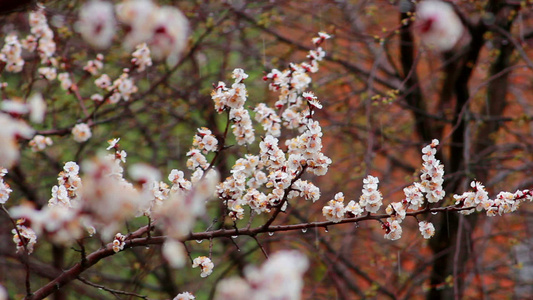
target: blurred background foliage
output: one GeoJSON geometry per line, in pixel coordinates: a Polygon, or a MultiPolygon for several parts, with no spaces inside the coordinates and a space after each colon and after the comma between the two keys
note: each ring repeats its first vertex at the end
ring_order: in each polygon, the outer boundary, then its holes
{"type": "MultiPolygon", "coordinates": [[[[45,206],[62,165],[70,160],[80,162],[106,148],[108,139],[120,137],[120,145],[128,154],[126,166],[136,162],[146,162],[160,169],[164,177],[175,167],[186,172],[185,157],[197,128],[208,127],[220,138],[226,125],[225,116],[216,113],[209,93],[219,80],[231,84],[231,70],[242,67],[247,74],[248,108],[264,102],[272,107],[277,97],[261,78],[273,68],[284,69],[291,62],[304,61],[307,50],[312,49],[311,39],[319,30],[334,35],[324,46],[328,55],[313,78],[313,90],[325,107],[316,114],[324,133],[324,151],[334,162],[327,176],[316,178],[305,175],[320,187],[323,195],[317,203],[296,202],[275,223],[290,224],[322,220],[321,207],[340,190],[350,199],[359,199],[364,175],[379,176],[385,204],[403,199],[402,189],[416,180],[421,166],[420,149],[433,138],[442,140],[441,157],[446,167],[447,204],[452,204],[451,194],[463,192],[474,178],[484,181],[492,197],[500,191],[532,187],[533,113],[531,49],[533,34],[532,12],[529,1],[450,1],[474,29],[469,30],[452,51],[441,53],[422,46],[415,35],[411,41],[400,33],[414,31],[413,27],[402,26],[400,8],[407,1],[282,1],[212,1],[188,0],[157,2],[178,7],[188,16],[191,30],[189,45],[176,68],[159,61],[142,73],[130,73],[139,89],[129,102],[99,105],[88,98],[98,90],[83,66],[100,52],[105,56],[103,72],[116,79],[130,64],[131,55],[120,47],[121,32],[111,48],[99,52],[87,46],[74,29],[78,11],[84,1],[43,1],[60,55],[78,88],[88,111],[93,112],[93,137],[86,143],[74,143],[69,131],[84,115],[78,99],[60,88],[59,82],[42,80],[36,72],[40,59],[29,55],[22,73],[0,73],[0,81],[10,84],[2,93],[3,99],[25,98],[35,92],[42,92],[49,107],[45,122],[35,128],[53,139],[54,145],[37,154],[23,144],[20,164],[7,180],[14,190],[8,205],[28,200],[45,206]],[[464,99],[456,91],[463,82],[471,94],[464,99]],[[498,111],[490,111],[491,104],[498,101],[506,104],[498,111]],[[475,43],[480,43],[476,59],[470,59],[475,43]],[[406,53],[402,46],[409,48],[414,59],[410,65],[406,53]],[[491,95],[505,89],[502,98],[491,95]],[[424,104],[420,105],[412,99],[417,95],[424,104]],[[472,74],[463,78],[466,67],[472,74]]],[[[444,234],[429,242],[421,238],[415,220],[406,219],[401,241],[385,241],[379,222],[340,225],[333,228],[281,233],[251,237],[186,243],[192,257],[212,253],[216,271],[206,279],[199,278],[199,270],[187,267],[173,271],[160,256],[160,246],[129,249],[104,260],[82,275],[91,282],[159,299],[172,297],[180,291],[192,291],[198,299],[211,299],[217,281],[232,274],[242,274],[245,264],[259,265],[264,259],[260,246],[269,253],[277,249],[296,248],[306,252],[312,263],[305,282],[303,299],[449,299],[458,284],[466,299],[498,298],[522,299],[521,289],[532,283],[521,271],[533,264],[532,258],[521,254],[520,249],[532,249],[532,206],[526,203],[517,213],[496,219],[478,215],[461,222],[455,215],[424,215],[444,234]]],[[[40,240],[30,258],[32,287],[41,286],[80,259],[78,251],[51,245],[40,240]]],[[[12,243],[11,228],[5,214],[1,214],[0,281],[16,299],[23,296],[24,269],[12,243]]],[[[114,295],[76,280],[55,295],[54,299],[114,299],[114,295]]],[[[28,32],[27,14],[33,4],[0,17],[1,35],[14,31],[23,38],[28,32]]],[[[248,149],[236,145],[225,150],[218,166],[223,179],[239,156],[257,150],[257,143],[248,149]]],[[[211,202],[207,216],[197,223],[195,231],[234,226],[231,222],[220,223],[220,203],[211,202]]],[[[123,234],[147,223],[146,218],[139,218],[125,225],[123,234]]],[[[87,249],[96,250],[101,244],[97,239],[87,239],[87,249]]],[[[254,216],[251,226],[263,224],[270,216],[254,216]]],[[[248,219],[236,223],[238,227],[247,227],[248,219]]],[[[134,296],[117,295],[126,300],[134,296]]]]}

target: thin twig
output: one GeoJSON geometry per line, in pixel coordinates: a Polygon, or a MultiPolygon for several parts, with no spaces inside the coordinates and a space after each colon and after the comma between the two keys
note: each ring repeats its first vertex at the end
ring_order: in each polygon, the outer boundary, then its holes
{"type": "Polygon", "coordinates": [[[460,296],[458,283],[457,276],[458,278],[457,270],[458,272],[459,257],[462,237],[463,229],[464,216],[462,214],[459,218],[458,232],[457,236],[455,253],[454,254],[453,275],[453,283],[454,296],[455,300],[461,299],[460,298],[460,296]]]}
{"type": "Polygon", "coordinates": [[[114,295],[118,295],[116,294],[123,295],[132,296],[148,300],[151,298],[146,297],[148,296],[138,294],[136,293],[119,290],[109,288],[105,286],[94,283],[82,277],[78,276],[77,279],[82,282],[90,286],[109,292],[114,295]]]}
{"type": "Polygon", "coordinates": [[[25,275],[25,281],[26,291],[27,297],[32,295],[31,291],[30,278],[29,256],[29,254],[26,241],[24,236],[22,236],[21,232],[20,232],[15,220],[11,217],[8,211],[3,204],[1,206],[3,211],[7,214],[23,246],[24,252],[22,259],[24,263],[25,267],[26,274],[25,275]]]}

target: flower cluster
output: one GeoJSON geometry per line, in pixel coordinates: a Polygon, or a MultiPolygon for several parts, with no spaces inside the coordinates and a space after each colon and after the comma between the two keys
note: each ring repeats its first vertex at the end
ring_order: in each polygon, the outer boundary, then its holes
{"type": "Polygon", "coordinates": [[[232,126],[234,135],[236,136],[239,145],[250,144],[255,140],[255,138],[251,120],[249,114],[247,110],[243,108],[233,109],[230,112],[230,118],[234,123],[232,126]]]}
{"type": "Polygon", "coordinates": [[[489,199],[488,194],[481,182],[476,181],[472,181],[471,186],[474,191],[466,192],[461,195],[454,195],[453,197],[456,201],[456,205],[463,207],[475,207],[468,210],[463,210],[459,212],[466,215],[473,213],[477,209],[479,212],[483,209],[487,209],[491,207],[493,203],[493,201],[489,199]]]}
{"type": "Polygon", "coordinates": [[[167,183],[163,182],[152,181],[151,184],[146,184],[144,190],[144,191],[148,191],[149,195],[147,201],[145,201],[139,211],[138,215],[142,213],[143,215],[147,216],[151,216],[156,207],[161,206],[163,202],[167,199],[171,191],[167,183]]]}
{"type": "Polygon", "coordinates": [[[111,81],[110,77],[106,74],[102,74],[99,78],[97,78],[94,82],[96,86],[102,89],[111,90],[110,88],[111,86],[111,81]]]}
{"type": "Polygon", "coordinates": [[[376,213],[382,205],[382,197],[381,193],[378,189],[379,178],[369,175],[368,174],[367,178],[363,179],[363,187],[362,194],[359,201],[360,206],[365,210],[372,213],[376,213]]]}
{"type": "Polygon", "coordinates": [[[70,90],[73,85],[73,83],[68,72],[63,72],[58,74],[57,78],[60,82],[60,85],[62,89],[66,91],[70,91],[70,90]]]}
{"type": "Polygon", "coordinates": [[[375,177],[370,175],[363,179],[363,191],[358,203],[354,200],[352,200],[344,207],[344,196],[342,192],[336,194],[333,200],[330,200],[327,205],[323,207],[322,212],[327,220],[338,223],[346,217],[360,217],[365,211],[374,213],[378,211],[382,204],[382,197],[378,187],[379,180],[375,177]]]}
{"type": "Polygon", "coordinates": [[[403,230],[401,226],[400,227],[400,222],[396,220],[395,220],[391,222],[386,222],[382,224],[382,228],[386,231],[385,232],[384,238],[387,239],[392,240],[396,240],[400,239],[403,232],[403,230]]]}
{"type": "Polygon", "coordinates": [[[403,189],[405,196],[404,200],[402,201],[407,207],[407,209],[416,210],[417,210],[422,207],[422,206],[424,202],[424,196],[422,192],[422,187],[420,183],[416,182],[411,185],[403,189]]]}
{"type": "MultiPolygon", "coordinates": [[[[313,120],[313,111],[322,107],[311,92],[301,92],[307,88],[311,80],[303,69],[300,75],[291,68],[298,66],[291,63],[290,69],[282,72],[274,69],[265,79],[271,79],[276,82],[278,74],[286,73],[296,77],[307,76],[308,80],[289,79],[278,89],[274,89],[293,100],[282,102],[276,102],[276,110],[269,107],[265,104],[259,104],[255,109],[255,120],[261,123],[266,134],[259,145],[260,152],[258,156],[246,154],[244,158],[238,159],[231,171],[232,175],[226,178],[217,188],[218,197],[225,201],[229,211],[229,215],[233,220],[242,219],[244,215],[244,205],[248,205],[257,214],[270,212],[271,208],[279,206],[281,210],[285,210],[289,201],[299,196],[307,200],[317,201],[320,196],[320,190],[313,183],[299,179],[304,171],[320,176],[326,173],[331,160],[322,153],[322,130],[318,121],[313,120]],[[285,141],[286,151],[281,148],[278,138],[281,133],[282,125],[289,129],[298,128],[300,135],[285,141]],[[270,190],[266,192],[260,188],[264,187],[270,190]]],[[[235,82],[229,90],[223,82],[219,82],[212,93],[212,98],[215,103],[215,108],[219,113],[229,110],[230,118],[234,121],[235,112],[239,113],[246,121],[246,127],[245,132],[249,132],[253,137],[253,130],[249,121],[248,113],[243,107],[246,97],[246,92],[243,81],[249,76],[240,69],[234,69],[233,76],[235,82]]],[[[251,143],[253,139],[247,140],[246,136],[236,134],[238,144],[251,143]]],[[[316,63],[319,59],[313,59],[316,63]]]]}
{"type": "Polygon", "coordinates": [[[31,225],[31,229],[37,235],[46,234],[53,243],[67,245],[82,237],[86,231],[94,233],[90,228],[90,220],[87,215],[82,215],[78,209],[59,205],[47,206],[41,210],[37,210],[32,207],[22,205],[10,208],[10,215],[15,218],[28,221],[31,225]]]}
{"type": "Polygon", "coordinates": [[[134,82],[132,78],[129,77],[129,69],[125,68],[120,76],[120,77],[113,81],[113,84],[106,88],[109,91],[113,91],[113,93],[109,99],[111,103],[116,103],[123,99],[124,101],[128,101],[130,99],[132,94],[137,93],[138,89],[134,82]]]}
{"type": "MultiPolygon", "coordinates": [[[[147,165],[137,164],[129,168],[130,177],[141,187],[137,187],[124,179],[122,164],[126,161],[127,153],[119,147],[120,138],[109,140],[108,150],[112,150],[115,154],[101,155],[83,163],[84,176],[83,183],[78,175],[80,167],[74,162],[67,162],[58,178],[58,184],[52,188],[52,196],[47,207],[41,210],[20,206],[12,208],[10,213],[13,217],[31,221],[31,227],[21,228],[21,233],[34,232],[35,237],[43,233],[48,235],[53,242],[65,244],[82,237],[86,229],[92,236],[96,231],[95,227],[99,228],[102,238],[106,239],[127,219],[141,215],[146,215],[154,219],[169,237],[163,246],[163,253],[172,266],[179,267],[185,263],[185,248],[179,240],[188,235],[197,217],[205,213],[205,201],[213,195],[215,186],[219,181],[217,172],[213,170],[199,173],[192,183],[184,178],[183,172],[174,169],[168,177],[172,183],[172,187],[161,181],[159,171],[147,165]]],[[[119,233],[114,236],[113,249],[116,253],[124,248],[124,236],[119,233]]],[[[204,271],[208,272],[209,264],[205,262],[204,271]]],[[[28,241],[36,242],[27,233],[28,241]]],[[[22,243],[17,234],[15,240],[22,243]]],[[[7,171],[2,171],[2,177],[7,171]]],[[[6,186],[6,201],[8,195],[6,186]]]]}
{"type": "MultiPolygon", "coordinates": [[[[444,197],[444,192],[442,188],[443,180],[443,166],[435,157],[438,140],[433,140],[431,144],[426,146],[422,149],[423,169],[422,167],[421,183],[416,182],[404,189],[405,197],[401,202],[390,203],[386,208],[387,217],[386,222],[382,222],[382,227],[385,231],[385,239],[396,240],[401,238],[402,232],[401,222],[405,219],[408,210],[418,210],[424,205],[424,192],[430,204],[436,202],[444,197]]],[[[473,191],[453,196],[456,201],[455,207],[460,208],[459,213],[468,214],[485,209],[489,216],[499,215],[515,211],[522,202],[528,200],[533,201],[533,192],[529,190],[518,191],[514,193],[506,192],[500,192],[494,200],[490,199],[483,185],[474,180],[471,184],[473,191]]],[[[362,216],[363,212],[376,213],[382,205],[382,196],[378,188],[379,179],[370,175],[363,180],[363,190],[358,204],[352,199],[345,208],[344,203],[344,196],[341,191],[323,207],[322,211],[327,220],[336,223],[340,222],[346,217],[350,218],[362,216]]],[[[431,222],[423,221],[418,224],[424,238],[428,239],[434,235],[435,229],[431,222]]]]}
{"type": "Polygon", "coordinates": [[[327,206],[324,206],[322,210],[323,215],[325,216],[327,220],[334,222],[339,222],[343,219],[345,214],[344,203],[344,196],[342,192],[340,192],[335,195],[334,199],[329,201],[327,206]]]}
{"type": "Polygon", "coordinates": [[[387,219],[388,222],[397,221],[400,223],[405,219],[406,215],[406,209],[403,203],[401,202],[394,202],[390,204],[389,204],[386,209],[386,213],[391,216],[387,219]]]}
{"type": "Polygon", "coordinates": [[[16,35],[11,34],[5,37],[5,43],[0,53],[0,61],[6,62],[6,67],[5,67],[7,71],[16,73],[22,71],[24,65],[24,61],[22,58],[22,47],[16,35]]]}
{"type": "Polygon", "coordinates": [[[70,161],[65,164],[63,169],[58,176],[58,185],[54,185],[52,189],[52,196],[48,202],[48,206],[41,210],[36,210],[32,207],[22,206],[11,208],[11,216],[18,218],[22,218],[31,222],[31,228],[39,235],[43,233],[47,234],[54,242],[62,244],[67,244],[83,236],[86,231],[92,236],[97,230],[92,226],[92,218],[84,212],[81,192],[82,188],[81,178],[79,176],[79,167],[77,163],[70,161]]]}
{"type": "Polygon", "coordinates": [[[230,119],[233,123],[232,128],[235,136],[239,145],[249,144],[253,143],[255,139],[255,135],[250,116],[244,105],[247,99],[247,92],[246,87],[243,82],[248,76],[242,69],[237,68],[233,72],[233,77],[235,80],[230,89],[223,82],[219,82],[211,94],[212,100],[214,101],[216,112],[221,113],[228,110],[230,119]]]}
{"type": "Polygon", "coordinates": [[[430,238],[435,234],[435,230],[434,226],[431,222],[423,221],[419,223],[419,229],[422,235],[425,239],[429,239],[430,238]]]}
{"type": "Polygon", "coordinates": [[[529,201],[533,201],[533,191],[527,190],[519,190],[514,193],[502,191],[497,195],[495,199],[490,199],[484,186],[479,181],[472,181],[471,184],[472,191],[466,192],[461,195],[455,195],[453,196],[456,201],[456,206],[462,208],[472,207],[473,208],[459,211],[464,214],[470,214],[477,210],[477,211],[486,210],[487,215],[490,216],[502,215],[508,213],[516,211],[522,202],[529,200],[529,201]]]}
{"type": "Polygon", "coordinates": [[[141,72],[145,70],[146,68],[147,67],[152,66],[151,52],[146,43],[142,43],[136,46],[136,50],[132,53],[132,56],[131,63],[135,65],[136,67],[137,72],[141,72]]]}
{"type": "Polygon", "coordinates": [[[87,63],[83,68],[83,70],[87,71],[89,73],[93,76],[95,76],[99,74],[99,72],[103,67],[103,61],[104,57],[100,52],[98,55],[97,53],[96,59],[87,61],[87,63]]]}
{"type": "Polygon", "coordinates": [[[6,36],[4,46],[0,53],[0,61],[6,62],[6,70],[10,72],[21,72],[25,63],[22,57],[22,50],[23,48],[30,52],[34,52],[36,48],[43,64],[52,64],[57,66],[57,60],[51,56],[54,55],[56,48],[53,31],[48,26],[46,17],[44,14],[44,8],[41,4],[37,4],[38,10],[29,14],[29,21],[31,28],[31,34],[19,42],[18,37],[14,34],[10,34],[6,36]]]}
{"type": "Polygon", "coordinates": [[[337,223],[341,221],[346,217],[352,218],[361,216],[364,212],[364,210],[359,203],[352,199],[345,207],[344,205],[344,196],[342,192],[340,192],[335,195],[334,199],[329,201],[327,205],[323,207],[322,211],[327,220],[337,223]]]}
{"type": "Polygon", "coordinates": [[[203,127],[198,129],[198,133],[194,136],[193,141],[193,146],[198,148],[200,150],[205,154],[209,152],[213,152],[217,150],[218,142],[216,138],[208,128],[203,127]]]}
{"type": "Polygon", "coordinates": [[[196,170],[198,168],[204,170],[208,168],[208,163],[206,158],[199,149],[194,149],[194,148],[187,152],[186,156],[190,157],[187,161],[187,167],[192,170],[196,170]]]}
{"type": "MultiPolygon", "coordinates": [[[[136,86],[134,81],[129,75],[130,70],[128,68],[124,68],[122,73],[117,79],[112,82],[108,74],[103,74],[97,78],[94,82],[97,87],[106,91],[111,92],[111,96],[108,98],[110,103],[115,104],[119,102],[122,98],[125,101],[129,101],[132,95],[138,91],[138,87],[136,86]]],[[[145,58],[140,57],[139,59],[132,59],[132,63],[140,70],[144,70],[146,66],[152,65],[150,60],[149,65],[145,58]]],[[[92,94],[91,99],[99,102],[104,100],[103,96],[99,94],[92,94]]]]}
{"type": "Polygon", "coordinates": [[[243,158],[239,158],[231,170],[232,176],[227,177],[223,182],[218,185],[217,190],[217,194],[220,199],[224,200],[229,210],[229,216],[235,220],[244,218],[244,210],[243,205],[249,205],[258,213],[271,211],[266,195],[256,190],[268,181],[266,174],[262,171],[263,165],[258,156],[248,154],[243,158]],[[248,184],[249,189],[246,188],[248,184]]]}
{"type": "Polygon", "coordinates": [[[25,219],[19,219],[16,225],[16,229],[12,229],[13,236],[13,240],[17,248],[17,252],[27,251],[27,254],[31,254],[33,251],[37,240],[37,236],[34,230],[28,225],[28,221],[25,219]]]}
{"type": "MultiPolygon", "coordinates": [[[[424,195],[422,191],[426,191],[428,199],[435,199],[435,194],[443,197],[442,184],[443,168],[439,161],[435,159],[437,140],[433,140],[432,144],[423,148],[423,160],[422,183],[414,183],[411,186],[404,188],[406,198],[399,202],[390,203],[385,210],[388,216],[385,222],[382,222],[382,227],[385,231],[384,238],[394,240],[400,239],[403,231],[401,225],[406,216],[408,209],[415,210],[419,209],[424,203],[424,195]]],[[[322,211],[327,220],[338,223],[342,221],[345,217],[360,217],[364,212],[373,213],[377,213],[382,205],[382,193],[378,190],[379,178],[369,175],[363,180],[363,190],[358,203],[351,200],[345,208],[344,203],[344,197],[343,193],[337,193],[334,199],[329,201],[322,211]]],[[[424,221],[420,226],[422,234],[426,238],[431,237],[434,233],[434,228],[432,224],[424,221]]]]}
{"type": "Polygon", "coordinates": [[[281,119],[272,108],[269,108],[265,103],[259,103],[254,110],[255,114],[255,120],[260,123],[267,134],[275,137],[279,137],[281,133],[280,128],[281,130],[281,119]]]}
{"type": "Polygon", "coordinates": [[[326,156],[321,152],[322,148],[322,130],[318,121],[313,120],[311,115],[308,115],[299,122],[304,125],[300,130],[303,131],[301,135],[286,141],[286,145],[288,146],[289,162],[292,163],[296,161],[300,161],[301,167],[305,166],[309,172],[318,176],[326,175],[329,166],[332,162],[330,158],[326,156]]]}
{"type": "Polygon", "coordinates": [[[41,67],[38,69],[38,73],[44,78],[49,81],[55,80],[57,76],[57,69],[53,67],[41,67]]]}
{"type": "Polygon", "coordinates": [[[385,232],[384,238],[392,240],[400,239],[403,231],[401,225],[406,216],[406,209],[409,207],[405,201],[395,202],[389,204],[386,209],[386,212],[389,216],[386,221],[382,224],[382,228],[386,231],[385,232]]]}
{"type": "Polygon", "coordinates": [[[210,258],[209,258],[205,256],[199,256],[193,260],[193,264],[192,266],[193,268],[200,267],[201,271],[201,277],[205,277],[209,276],[212,272],[214,267],[214,265],[210,258]]]}
{"type": "Polygon", "coordinates": [[[52,197],[47,204],[50,206],[57,206],[55,205],[63,206],[71,208],[74,206],[74,202],[78,201],[80,196],[79,193],[81,186],[81,179],[78,175],[79,171],[79,166],[74,162],[70,161],[65,164],[63,171],[59,173],[58,180],[58,185],[54,185],[52,189],[52,197]]]}
{"type": "MultiPolygon", "coordinates": [[[[403,189],[405,197],[401,202],[393,202],[386,207],[386,212],[389,216],[386,221],[382,226],[385,231],[385,238],[395,240],[401,238],[402,231],[401,224],[405,218],[407,210],[418,210],[424,205],[424,192],[429,203],[434,203],[444,198],[445,193],[442,188],[444,171],[443,170],[443,165],[435,158],[436,148],[439,144],[439,140],[433,140],[431,144],[426,146],[422,150],[423,155],[422,157],[423,163],[421,177],[421,183],[415,182],[411,185],[403,189]]],[[[427,239],[433,236],[435,230],[433,224],[427,221],[423,221],[418,224],[423,237],[427,239]]]]}
{"type": "Polygon", "coordinates": [[[439,144],[438,140],[434,139],[430,145],[425,146],[422,150],[423,155],[422,158],[423,159],[422,172],[420,176],[421,180],[421,191],[426,193],[427,201],[430,203],[435,203],[443,199],[445,195],[445,191],[444,191],[442,186],[444,181],[443,177],[444,175],[444,166],[440,162],[435,156],[436,152],[436,148],[439,144]]]}
{"type": "Polygon", "coordinates": [[[305,62],[300,64],[293,64],[291,63],[289,68],[283,71],[274,69],[262,78],[266,81],[270,81],[269,89],[281,92],[279,98],[275,105],[278,108],[282,107],[287,104],[290,106],[298,103],[298,94],[302,92],[307,88],[311,81],[311,79],[307,73],[311,72],[315,74],[318,70],[318,63],[322,60],[325,55],[324,51],[320,46],[325,40],[331,38],[327,33],[320,32],[318,37],[313,39],[313,43],[318,48],[310,51],[307,57],[310,59],[310,63],[305,62]]]}
{"type": "Polygon", "coordinates": [[[126,236],[122,235],[121,233],[117,233],[112,243],[113,247],[112,245],[113,250],[115,253],[120,251],[124,249],[125,244],[125,240],[126,236]]]}
{"type": "Polygon", "coordinates": [[[490,216],[502,215],[502,214],[516,211],[522,202],[527,201],[533,201],[533,191],[529,190],[519,190],[514,193],[506,192],[500,192],[494,200],[487,201],[486,205],[487,215],[490,216]],[[490,203],[490,206],[487,205],[490,203]]]}
{"type": "Polygon", "coordinates": [[[56,58],[53,57],[56,50],[56,45],[54,41],[54,34],[48,25],[44,10],[43,4],[37,3],[38,8],[36,11],[29,13],[29,22],[32,35],[30,35],[23,41],[23,45],[28,51],[32,52],[36,49],[41,59],[41,63],[45,65],[50,65],[57,67],[58,63],[56,58]],[[36,47],[36,41],[38,41],[38,45],[36,47]]]}
{"type": "Polygon", "coordinates": [[[8,184],[3,180],[4,176],[6,175],[8,171],[4,168],[0,168],[0,204],[2,204],[6,203],[9,198],[10,193],[11,195],[12,190],[8,184]]]}
{"type": "Polygon", "coordinates": [[[292,189],[289,194],[287,198],[291,199],[297,196],[299,196],[307,200],[311,200],[315,202],[319,199],[321,194],[320,189],[311,182],[304,180],[298,179],[293,183],[291,187],[292,189]]]}
{"type": "Polygon", "coordinates": [[[261,267],[247,266],[244,271],[244,278],[235,277],[222,280],[217,287],[214,299],[220,300],[229,299],[237,300],[254,299],[289,299],[293,300],[300,299],[303,286],[303,275],[307,269],[309,264],[308,260],[302,253],[295,251],[285,251],[274,252],[261,267]]]}
{"type": "Polygon", "coordinates": [[[10,72],[21,72],[25,63],[22,57],[22,49],[24,48],[29,52],[33,52],[37,49],[42,64],[56,66],[53,68],[38,70],[47,78],[55,78],[55,68],[58,64],[57,60],[53,56],[56,50],[56,45],[54,41],[54,33],[48,26],[46,17],[44,13],[44,7],[38,2],[38,10],[34,11],[29,14],[29,22],[31,29],[31,34],[19,42],[18,37],[14,34],[10,34],[6,36],[4,45],[0,53],[0,61],[6,62],[6,70],[10,72]]]}
{"type": "Polygon", "coordinates": [[[399,202],[395,202],[388,205],[386,209],[386,213],[390,215],[386,222],[382,223],[382,227],[385,231],[384,238],[392,240],[396,240],[401,238],[402,230],[401,224],[406,215],[406,211],[403,204],[399,202]]]}
{"type": "Polygon", "coordinates": [[[172,169],[168,177],[169,181],[173,184],[171,188],[173,192],[174,191],[190,191],[192,186],[192,185],[190,181],[184,178],[184,172],[176,169],[172,169]]]}

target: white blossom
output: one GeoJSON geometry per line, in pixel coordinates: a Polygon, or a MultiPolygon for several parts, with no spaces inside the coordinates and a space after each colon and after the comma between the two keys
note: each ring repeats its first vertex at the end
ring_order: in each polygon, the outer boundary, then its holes
{"type": "Polygon", "coordinates": [[[423,221],[419,223],[419,229],[424,238],[427,239],[431,238],[435,233],[435,229],[433,224],[431,222],[423,221]]]}
{"type": "Polygon", "coordinates": [[[121,233],[117,233],[112,243],[113,247],[112,245],[113,250],[115,253],[120,251],[124,249],[125,244],[125,240],[126,236],[122,235],[121,233]]]}
{"type": "Polygon", "coordinates": [[[10,193],[11,195],[12,190],[9,185],[5,182],[4,182],[3,178],[8,171],[6,170],[8,169],[2,168],[0,166],[0,204],[2,204],[6,203],[9,198],[10,193]]]}
{"type": "Polygon", "coordinates": [[[18,37],[14,34],[8,34],[5,39],[5,43],[0,53],[0,60],[6,63],[5,67],[6,71],[16,73],[22,71],[25,62],[24,61],[21,54],[22,52],[22,47],[19,41],[18,42],[18,37]]]}
{"type": "Polygon", "coordinates": [[[18,138],[24,138],[29,139],[34,135],[34,130],[22,120],[16,119],[6,114],[0,112],[0,167],[10,168],[18,161],[20,154],[18,144],[18,138]]]}
{"type": "Polygon", "coordinates": [[[337,223],[341,221],[344,217],[345,211],[343,200],[344,202],[344,196],[342,192],[340,192],[335,195],[334,199],[329,201],[327,206],[324,206],[322,210],[323,215],[325,216],[327,220],[337,223]]]}
{"type": "Polygon", "coordinates": [[[201,271],[201,277],[203,278],[208,276],[212,273],[214,266],[214,265],[211,260],[211,259],[205,256],[199,256],[193,260],[193,264],[192,267],[195,268],[200,267],[201,271]]]}
{"type": "Polygon", "coordinates": [[[137,66],[137,71],[140,72],[144,71],[147,67],[152,66],[151,52],[146,43],[142,43],[136,46],[136,50],[132,53],[132,57],[131,62],[135,65],[137,66]]]}
{"type": "Polygon", "coordinates": [[[179,293],[179,294],[172,299],[174,300],[192,300],[196,299],[194,295],[188,292],[179,293]]]}
{"type": "Polygon", "coordinates": [[[422,1],[417,5],[416,18],[417,19],[415,27],[423,43],[438,50],[445,51],[450,49],[457,43],[463,32],[463,26],[459,18],[450,4],[442,1],[431,0],[433,1],[422,1]]]}
{"type": "Polygon", "coordinates": [[[185,247],[182,242],[171,238],[167,238],[164,243],[162,248],[162,252],[163,256],[169,263],[171,267],[175,268],[179,268],[184,266],[186,262],[186,251],[185,247]]]}
{"type": "Polygon", "coordinates": [[[92,133],[89,126],[88,125],[84,123],[80,123],[75,125],[72,130],[72,134],[75,141],[81,143],[86,141],[91,138],[92,134],[92,133]]]}
{"type": "Polygon", "coordinates": [[[110,45],[115,33],[115,20],[113,12],[113,7],[112,3],[98,0],[92,0],[87,2],[81,7],[79,15],[78,29],[83,38],[91,45],[101,49],[106,48],[110,45]]]}
{"type": "Polygon", "coordinates": [[[247,266],[244,271],[245,278],[228,278],[221,281],[217,287],[214,299],[219,300],[224,300],[228,299],[237,300],[243,300],[247,299],[260,300],[277,299],[296,300],[301,299],[301,294],[303,287],[303,276],[309,265],[308,259],[301,252],[284,250],[275,253],[269,256],[268,260],[259,267],[247,266]]]}
{"type": "Polygon", "coordinates": [[[43,151],[46,147],[51,146],[52,146],[53,143],[51,138],[40,135],[37,135],[33,137],[29,143],[30,146],[32,151],[35,152],[43,151]]]}

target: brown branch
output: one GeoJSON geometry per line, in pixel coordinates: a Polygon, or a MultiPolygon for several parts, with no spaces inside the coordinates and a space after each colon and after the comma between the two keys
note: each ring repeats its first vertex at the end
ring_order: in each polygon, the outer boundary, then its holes
{"type": "MultiPolygon", "coordinates": [[[[71,268],[62,273],[62,274],[41,288],[31,295],[26,296],[24,299],[30,300],[43,299],[52,293],[74,280],[84,271],[94,265],[102,259],[115,254],[112,243],[109,243],[104,247],[86,256],[85,263],[81,262],[77,263],[71,268]]],[[[127,236],[126,240],[138,238],[144,234],[149,230],[149,226],[145,226],[127,236]]],[[[126,242],[126,246],[132,247],[130,242],[126,242]]],[[[150,242],[151,242],[151,239],[143,239],[150,242]]]]}
{"type": "MultiPolygon", "coordinates": [[[[325,228],[339,224],[354,223],[369,220],[379,220],[389,218],[389,214],[368,214],[361,217],[353,218],[346,218],[339,222],[326,221],[305,223],[289,225],[263,226],[250,229],[221,229],[207,232],[191,233],[184,241],[209,239],[225,237],[229,238],[240,235],[245,236],[255,236],[261,233],[284,231],[290,231],[321,227],[325,228]]],[[[80,274],[103,259],[116,254],[113,250],[113,244],[109,243],[102,248],[86,256],[85,263],[79,262],[69,269],[65,271],[55,279],[42,287],[30,296],[25,297],[26,300],[34,300],[43,299],[79,277],[80,274]]],[[[165,236],[140,237],[149,231],[148,226],[144,226],[127,236],[125,248],[163,244],[162,243],[166,240],[165,236]]],[[[443,212],[448,211],[459,211],[472,209],[476,207],[458,207],[454,205],[445,207],[426,209],[406,213],[407,216],[413,216],[422,214],[443,212]]]]}

